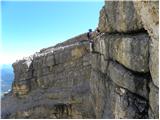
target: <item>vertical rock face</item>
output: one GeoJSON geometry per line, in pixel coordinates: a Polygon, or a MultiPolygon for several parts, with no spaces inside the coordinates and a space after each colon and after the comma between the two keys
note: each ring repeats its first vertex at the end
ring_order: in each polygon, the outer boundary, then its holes
{"type": "MultiPolygon", "coordinates": [[[[99,59],[94,61],[91,67],[95,68],[95,64],[97,65],[96,69],[102,72],[100,72],[105,78],[101,79],[97,79],[97,82],[101,80],[104,84],[99,83],[95,89],[91,89],[92,96],[95,96],[94,101],[100,102],[96,107],[101,106],[99,110],[95,109],[96,113],[99,113],[96,118],[159,118],[158,113],[159,113],[158,106],[159,106],[158,99],[158,62],[158,28],[159,24],[158,13],[158,2],[120,2],[106,1],[104,6],[100,12],[99,24],[98,26],[101,32],[105,32],[105,34],[102,34],[95,39],[95,47],[96,55],[93,55],[93,59],[99,59]],[[99,95],[98,99],[95,97],[99,95]],[[103,89],[98,89],[101,87],[103,89]],[[127,6],[131,6],[127,8],[127,6]],[[130,10],[127,9],[130,8],[130,10]],[[100,91],[103,90],[103,92],[100,91]]],[[[91,75],[91,87],[95,82],[91,75]]],[[[99,72],[98,74],[93,76],[99,76],[99,72]]]]}
{"type": "Polygon", "coordinates": [[[147,31],[152,40],[151,40],[149,45],[150,49],[150,61],[149,65],[151,74],[152,75],[152,79],[154,83],[158,88],[159,86],[159,78],[158,65],[159,63],[158,58],[158,54],[159,38],[159,31],[158,33],[159,29],[159,1],[145,1],[141,2],[135,2],[134,5],[137,11],[137,12],[140,16],[144,27],[147,31]]]}
{"type": "Polygon", "coordinates": [[[134,2],[134,5],[136,9],[135,10],[137,11],[137,15],[138,13],[140,17],[144,28],[146,29],[150,36],[158,41],[159,37],[158,39],[159,35],[158,33],[159,27],[159,1],[142,1],[140,2],[134,2]]]}
{"type": "Polygon", "coordinates": [[[94,51],[92,54],[89,50],[89,44],[85,41],[87,38],[86,33],[52,47],[46,48],[25,59],[18,61],[13,64],[15,76],[15,79],[12,86],[12,91],[2,99],[2,118],[111,118],[124,119],[131,118],[129,119],[138,118],[159,118],[159,113],[158,92],[159,88],[158,83],[158,41],[159,43],[158,34],[158,9],[157,2],[139,2],[125,1],[121,2],[117,1],[106,1],[100,12],[99,23],[100,34],[96,36],[94,34],[94,51]]]}
{"type": "Polygon", "coordinates": [[[137,14],[132,1],[124,1],[120,2],[114,1],[105,1],[105,5],[102,9],[100,13],[101,20],[100,18],[99,28],[103,31],[108,32],[129,32],[134,31],[141,30],[143,27],[141,23],[139,15],[137,14]]]}
{"type": "Polygon", "coordinates": [[[149,42],[149,54],[150,52],[149,61],[149,67],[152,79],[149,86],[150,90],[149,97],[149,105],[150,103],[149,116],[151,118],[158,118],[159,116],[159,98],[158,100],[159,92],[158,94],[159,86],[159,67],[158,69],[159,63],[159,1],[143,1],[141,2],[135,2],[134,5],[138,14],[140,15],[141,20],[144,27],[147,31],[151,39],[149,42]]]}
{"type": "Polygon", "coordinates": [[[158,113],[159,109],[159,91],[157,90],[159,90],[151,81],[149,84],[150,91],[149,96],[149,102],[150,106],[149,111],[149,117],[152,118],[158,118],[159,116],[159,111],[158,113]]]}
{"type": "Polygon", "coordinates": [[[90,56],[89,49],[89,45],[85,38],[85,33],[78,42],[75,38],[65,43],[60,44],[54,47],[51,47],[47,49],[44,49],[37,53],[23,60],[18,61],[13,64],[15,75],[15,79],[12,88],[12,92],[3,98],[2,103],[2,118],[94,118],[93,108],[90,102],[90,92],[89,81],[91,72],[90,56]]]}
{"type": "Polygon", "coordinates": [[[102,36],[95,41],[95,50],[100,53],[104,55],[105,59],[107,59],[109,58],[117,61],[122,64],[127,68],[137,72],[148,72],[149,70],[149,46],[148,46],[150,38],[149,37],[146,33],[137,33],[136,35],[134,34],[123,34],[115,33],[113,37],[113,34],[106,34],[102,36]]]}

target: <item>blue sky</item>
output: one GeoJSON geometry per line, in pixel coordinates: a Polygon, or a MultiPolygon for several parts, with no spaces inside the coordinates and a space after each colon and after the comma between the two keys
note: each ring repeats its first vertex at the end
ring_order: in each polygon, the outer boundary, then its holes
{"type": "Polygon", "coordinates": [[[3,1],[1,4],[1,11],[2,29],[1,27],[2,33],[2,41],[1,39],[2,44],[1,51],[4,58],[1,63],[8,62],[13,62],[17,59],[30,55],[39,50],[46,47],[52,46],[58,43],[80,34],[88,31],[89,28],[95,29],[98,24],[99,12],[105,2],[101,1],[94,1],[94,2],[90,0],[86,2],[82,1],[75,2],[71,1],[61,1],[35,2],[32,1],[28,2],[9,2],[3,1]]]}

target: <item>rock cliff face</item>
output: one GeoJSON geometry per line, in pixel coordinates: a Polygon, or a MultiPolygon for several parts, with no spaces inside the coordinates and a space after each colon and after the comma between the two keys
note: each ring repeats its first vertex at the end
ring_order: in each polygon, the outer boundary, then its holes
{"type": "Polygon", "coordinates": [[[13,64],[15,76],[14,82],[12,86],[12,91],[2,99],[2,118],[159,118],[158,89],[159,91],[158,78],[158,28],[159,23],[158,14],[158,7],[157,2],[118,2],[106,1],[100,12],[99,22],[98,26],[101,32],[100,34],[94,37],[94,51],[92,54],[89,50],[89,45],[86,34],[83,34],[58,45],[44,49],[25,59],[17,61],[13,64]]]}

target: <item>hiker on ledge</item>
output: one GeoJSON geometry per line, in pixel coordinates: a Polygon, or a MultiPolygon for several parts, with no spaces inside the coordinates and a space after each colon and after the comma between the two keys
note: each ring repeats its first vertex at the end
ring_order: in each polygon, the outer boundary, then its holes
{"type": "Polygon", "coordinates": [[[89,29],[89,33],[88,31],[87,35],[89,42],[90,48],[90,52],[93,52],[93,46],[94,48],[93,44],[94,44],[92,37],[92,29],[89,29]]]}

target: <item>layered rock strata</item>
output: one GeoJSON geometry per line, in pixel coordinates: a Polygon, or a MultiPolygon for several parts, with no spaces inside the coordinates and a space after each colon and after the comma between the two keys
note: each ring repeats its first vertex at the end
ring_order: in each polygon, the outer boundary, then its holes
{"type": "Polygon", "coordinates": [[[94,51],[92,54],[89,50],[89,45],[86,34],[83,34],[58,45],[41,50],[33,55],[23,60],[18,61],[13,64],[15,75],[15,79],[12,87],[12,91],[2,99],[2,118],[111,118],[123,119],[131,118],[129,119],[138,118],[159,118],[159,103],[158,92],[159,88],[158,81],[158,68],[157,70],[158,62],[158,25],[157,10],[159,9],[156,2],[139,2],[125,1],[121,2],[115,1],[106,1],[100,12],[98,28],[100,29],[101,33],[94,37],[94,51]]]}
{"type": "Polygon", "coordinates": [[[19,61],[13,64],[15,75],[15,79],[12,88],[12,94],[6,96],[2,102],[2,115],[9,118],[86,118],[93,118],[92,112],[92,108],[89,101],[89,95],[90,91],[89,86],[89,82],[91,66],[89,60],[89,52],[88,43],[83,41],[80,43],[74,43],[74,45],[67,45],[56,48],[53,48],[51,52],[46,52],[37,53],[27,59],[19,61]],[[42,114],[40,113],[45,112],[42,114]]]}

